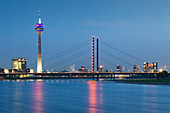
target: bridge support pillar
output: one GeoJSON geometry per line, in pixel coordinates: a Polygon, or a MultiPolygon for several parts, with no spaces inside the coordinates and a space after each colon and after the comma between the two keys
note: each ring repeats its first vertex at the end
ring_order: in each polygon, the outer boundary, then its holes
{"type": "Polygon", "coordinates": [[[99,79],[99,73],[97,73],[97,82],[99,79]]]}
{"type": "Polygon", "coordinates": [[[152,74],[149,74],[150,80],[152,79],[152,74]]]}
{"type": "Polygon", "coordinates": [[[132,80],[133,78],[133,74],[129,74],[129,76],[132,80]]]}
{"type": "Polygon", "coordinates": [[[115,79],[115,74],[113,74],[114,76],[114,81],[115,79]]]}
{"type": "Polygon", "coordinates": [[[93,75],[93,80],[95,80],[95,76],[93,72],[92,77],[93,75]]]}

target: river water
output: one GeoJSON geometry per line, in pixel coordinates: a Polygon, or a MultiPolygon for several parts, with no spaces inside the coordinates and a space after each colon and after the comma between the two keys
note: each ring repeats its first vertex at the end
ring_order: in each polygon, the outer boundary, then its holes
{"type": "Polygon", "coordinates": [[[89,80],[68,80],[26,80],[20,81],[22,80],[12,81],[0,81],[0,113],[170,113],[170,86],[154,85],[144,85],[128,84],[116,83],[112,81],[101,81],[97,82],[89,80]]]}

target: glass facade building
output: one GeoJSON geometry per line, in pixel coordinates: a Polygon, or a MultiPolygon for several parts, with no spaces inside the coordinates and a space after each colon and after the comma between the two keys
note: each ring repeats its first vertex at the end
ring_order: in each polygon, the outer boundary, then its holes
{"type": "Polygon", "coordinates": [[[143,66],[143,70],[144,72],[148,72],[148,62],[144,62],[143,66]]]}
{"type": "Polygon", "coordinates": [[[26,71],[27,66],[26,65],[26,60],[27,62],[26,58],[13,58],[12,61],[12,69],[19,71],[26,71]]]}
{"type": "Polygon", "coordinates": [[[116,70],[117,68],[117,72],[122,72],[122,66],[121,65],[117,65],[116,70]]]}
{"type": "Polygon", "coordinates": [[[139,72],[140,70],[140,66],[138,65],[134,65],[133,68],[133,72],[139,72]]]}
{"type": "Polygon", "coordinates": [[[154,72],[157,72],[158,70],[158,63],[157,62],[153,62],[153,68],[154,72]]]}

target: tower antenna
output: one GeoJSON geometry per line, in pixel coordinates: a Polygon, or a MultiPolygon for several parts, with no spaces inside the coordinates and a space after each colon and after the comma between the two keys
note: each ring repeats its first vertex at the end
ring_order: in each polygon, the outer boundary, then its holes
{"type": "Polygon", "coordinates": [[[41,24],[41,20],[40,13],[40,9],[39,11],[39,24],[41,24]]]}

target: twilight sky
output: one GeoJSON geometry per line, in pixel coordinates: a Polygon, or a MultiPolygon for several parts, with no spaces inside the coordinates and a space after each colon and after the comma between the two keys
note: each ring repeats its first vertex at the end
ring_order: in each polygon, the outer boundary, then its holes
{"type": "MultiPolygon", "coordinates": [[[[124,51],[132,55],[150,63],[157,61],[160,68],[164,65],[170,66],[170,17],[170,0],[1,0],[0,3],[0,41],[0,68],[11,68],[11,59],[14,57],[25,57],[28,61],[28,66],[36,62],[37,52],[37,34],[35,30],[35,26],[38,21],[38,10],[41,10],[42,23],[45,25],[45,29],[42,35],[42,54],[44,59],[63,51],[83,42],[85,42],[90,39],[93,35],[100,38],[100,40],[124,51]]],[[[100,42],[100,48],[103,50],[131,63],[131,64],[142,65],[143,63],[130,58],[107,47],[100,42]]],[[[100,64],[108,68],[114,68],[117,63],[130,68],[130,66],[105,54],[100,52],[101,57],[114,64],[116,64],[113,67],[100,59],[100,64]]],[[[91,43],[82,49],[76,50],[62,57],[54,59],[51,63],[64,61],[59,64],[54,68],[64,67],[65,61],[61,60],[65,57],[73,56],[83,50],[90,49],[91,43]]],[[[74,63],[86,57],[90,56],[91,52],[87,53],[65,65],[68,65],[74,63]]],[[[89,60],[87,64],[91,65],[89,60]]],[[[46,66],[50,69],[54,69],[53,68],[46,66]]],[[[31,67],[35,69],[35,66],[31,67]]]]}

